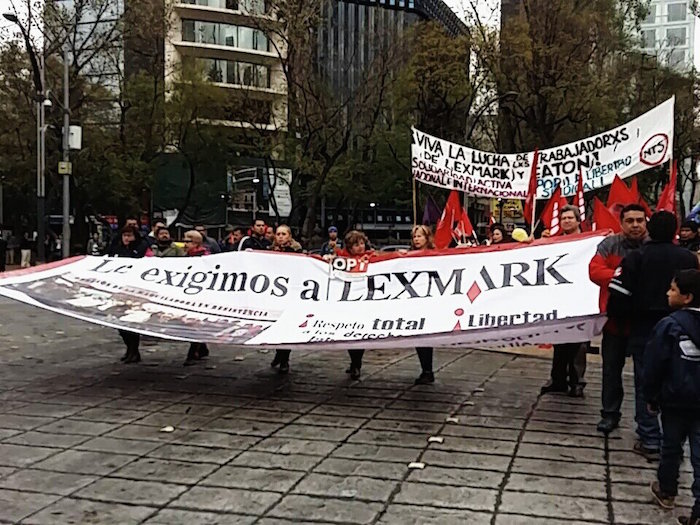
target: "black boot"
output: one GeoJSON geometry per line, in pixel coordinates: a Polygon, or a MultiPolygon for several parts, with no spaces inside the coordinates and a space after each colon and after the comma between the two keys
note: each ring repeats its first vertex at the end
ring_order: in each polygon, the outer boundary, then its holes
{"type": "Polygon", "coordinates": [[[182,366],[190,366],[196,364],[200,357],[199,350],[199,343],[191,343],[189,348],[187,357],[182,366]]]}
{"type": "Polygon", "coordinates": [[[134,348],[129,352],[124,361],[125,364],[137,363],[141,361],[141,357],[138,348],[134,348]]]}
{"type": "Polygon", "coordinates": [[[423,371],[419,377],[414,381],[414,384],[419,385],[427,384],[431,384],[435,382],[434,375],[432,371],[423,371]]]}

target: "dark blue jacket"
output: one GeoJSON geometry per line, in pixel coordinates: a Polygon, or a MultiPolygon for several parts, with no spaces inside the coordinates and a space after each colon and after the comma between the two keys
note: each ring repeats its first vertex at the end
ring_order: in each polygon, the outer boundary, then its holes
{"type": "Polygon", "coordinates": [[[647,344],[644,355],[643,391],[646,399],[651,403],[667,409],[700,410],[700,309],[682,309],[664,318],[654,326],[652,337],[647,344]]]}

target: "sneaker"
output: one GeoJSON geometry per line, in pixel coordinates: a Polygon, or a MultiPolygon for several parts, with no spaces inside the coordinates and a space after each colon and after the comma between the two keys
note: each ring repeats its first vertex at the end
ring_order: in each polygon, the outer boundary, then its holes
{"type": "Polygon", "coordinates": [[[435,382],[434,375],[433,371],[429,372],[425,371],[420,374],[420,375],[414,382],[415,385],[418,385],[431,384],[435,382]]]}
{"type": "Polygon", "coordinates": [[[674,504],[675,496],[671,496],[666,494],[661,491],[660,486],[658,481],[653,481],[650,486],[650,489],[654,498],[658,505],[667,510],[670,510],[674,508],[674,504]]]}
{"type": "Polygon", "coordinates": [[[569,388],[565,385],[557,385],[552,383],[548,383],[542,387],[540,391],[540,395],[543,395],[551,393],[567,393],[569,388]]]}
{"type": "Polygon", "coordinates": [[[677,523],[680,525],[700,525],[700,517],[684,516],[679,516],[677,519],[677,523]]]}
{"type": "Polygon", "coordinates": [[[655,449],[644,446],[641,441],[636,441],[633,447],[633,452],[642,456],[650,462],[658,461],[660,457],[660,452],[658,448],[655,449]]]}
{"type": "Polygon", "coordinates": [[[610,417],[603,417],[597,425],[597,430],[605,434],[609,434],[619,426],[619,423],[617,419],[610,417]]]}

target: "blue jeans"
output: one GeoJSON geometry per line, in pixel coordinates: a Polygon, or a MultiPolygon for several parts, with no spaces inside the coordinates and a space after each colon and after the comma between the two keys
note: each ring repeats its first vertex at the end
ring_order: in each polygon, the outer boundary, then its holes
{"type": "Polygon", "coordinates": [[[687,438],[690,443],[690,455],[694,476],[694,481],[692,485],[692,491],[695,501],[692,511],[692,517],[700,517],[700,413],[684,411],[663,410],[661,417],[664,433],[658,472],[658,479],[661,491],[666,494],[676,497],[678,490],[678,481],[679,469],[683,456],[683,446],[687,438]]]}
{"type": "Polygon", "coordinates": [[[647,410],[647,401],[644,397],[642,387],[644,362],[644,348],[647,338],[643,337],[631,337],[629,341],[629,353],[633,355],[634,367],[635,401],[635,420],[637,424],[636,432],[640,440],[644,447],[659,450],[661,443],[661,433],[659,425],[658,416],[650,414],[647,410]]]}

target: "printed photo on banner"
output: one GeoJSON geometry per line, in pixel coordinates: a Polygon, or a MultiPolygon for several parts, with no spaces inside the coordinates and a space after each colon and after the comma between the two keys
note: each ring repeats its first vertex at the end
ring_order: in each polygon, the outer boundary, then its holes
{"type": "MultiPolygon", "coordinates": [[[[537,199],[549,198],[556,187],[560,184],[563,197],[570,197],[576,193],[579,172],[583,175],[584,190],[588,192],[611,184],[616,175],[625,178],[666,162],[671,158],[673,147],[675,98],[671,98],[638,117],[614,129],[571,143],[539,151],[537,199]]],[[[508,154],[493,153],[474,149],[435,137],[414,128],[412,132],[412,175],[417,181],[448,189],[457,189],[471,196],[507,199],[526,199],[530,171],[535,152],[508,154]]]]}

